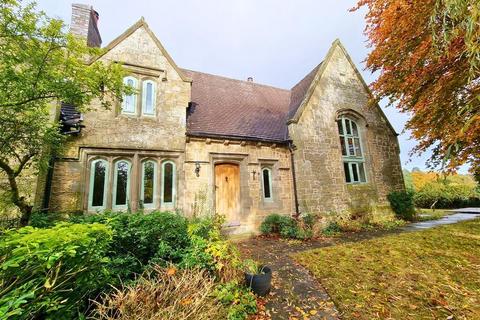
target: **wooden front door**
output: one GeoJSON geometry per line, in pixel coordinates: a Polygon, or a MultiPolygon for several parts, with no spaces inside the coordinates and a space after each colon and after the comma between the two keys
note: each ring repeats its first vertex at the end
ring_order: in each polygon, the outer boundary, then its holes
{"type": "Polygon", "coordinates": [[[217,164],[215,167],[215,185],[216,213],[226,216],[226,223],[238,220],[238,216],[240,199],[240,183],[239,166],[234,164],[217,164]]]}

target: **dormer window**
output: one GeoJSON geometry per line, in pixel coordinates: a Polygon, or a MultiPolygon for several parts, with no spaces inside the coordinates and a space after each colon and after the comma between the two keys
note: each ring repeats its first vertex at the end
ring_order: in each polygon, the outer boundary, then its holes
{"type": "MultiPolygon", "coordinates": [[[[124,95],[122,105],[122,111],[120,111],[124,114],[135,114],[136,112],[137,97],[136,93],[133,93],[129,95],[124,95]]],[[[137,79],[131,76],[129,76],[124,78],[124,84],[136,90],[137,88],[137,79]]]]}
{"type": "Polygon", "coordinates": [[[151,80],[145,80],[147,81],[143,81],[142,113],[143,115],[147,115],[151,116],[155,115],[155,105],[156,87],[155,83],[151,80]]]}

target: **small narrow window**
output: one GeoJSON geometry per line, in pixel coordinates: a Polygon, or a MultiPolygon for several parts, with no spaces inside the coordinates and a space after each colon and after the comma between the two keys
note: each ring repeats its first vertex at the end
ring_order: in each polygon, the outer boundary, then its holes
{"type": "Polygon", "coordinates": [[[119,209],[123,209],[128,207],[129,196],[130,186],[129,187],[130,181],[130,169],[131,167],[129,162],[124,160],[120,160],[115,163],[115,169],[114,182],[113,189],[114,187],[113,202],[113,208],[119,209]]]}
{"type": "Polygon", "coordinates": [[[170,205],[174,205],[175,193],[175,165],[172,161],[168,161],[163,163],[162,168],[162,204],[170,205]]]}
{"type": "Polygon", "coordinates": [[[108,165],[107,161],[103,160],[96,160],[91,163],[90,181],[89,196],[89,208],[93,210],[104,209],[106,202],[106,192],[108,173],[108,165]]]}
{"type": "Polygon", "coordinates": [[[150,80],[147,80],[143,82],[143,89],[142,110],[142,114],[147,115],[155,115],[155,101],[156,89],[155,82],[154,82],[150,80]]]}
{"type": "Polygon", "coordinates": [[[365,162],[362,150],[360,132],[358,125],[354,120],[343,117],[336,121],[340,138],[340,144],[343,162],[346,183],[366,183],[365,162]]]}
{"type": "Polygon", "coordinates": [[[262,180],[263,194],[263,198],[266,200],[272,200],[272,186],[271,171],[269,168],[266,168],[262,169],[262,180]]]}
{"type": "Polygon", "coordinates": [[[143,161],[142,170],[142,178],[141,195],[141,199],[145,208],[151,208],[155,207],[156,182],[156,162],[149,160],[144,162],[143,161]]]}
{"type": "MultiPolygon", "coordinates": [[[[135,93],[131,93],[133,94],[123,96],[122,109],[122,113],[127,114],[135,114],[136,112],[136,99],[137,95],[135,93]]],[[[124,78],[124,84],[134,89],[137,89],[137,81],[138,80],[133,77],[129,76],[124,78]]]]}

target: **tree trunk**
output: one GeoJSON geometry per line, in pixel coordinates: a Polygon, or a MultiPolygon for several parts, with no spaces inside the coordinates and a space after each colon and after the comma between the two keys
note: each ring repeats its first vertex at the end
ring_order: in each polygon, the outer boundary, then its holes
{"type": "Polygon", "coordinates": [[[29,223],[32,212],[32,206],[28,204],[24,196],[20,197],[19,192],[18,186],[16,180],[16,176],[12,173],[7,174],[10,187],[11,197],[12,203],[16,205],[19,209],[21,213],[20,222],[20,226],[25,226],[29,223]]]}

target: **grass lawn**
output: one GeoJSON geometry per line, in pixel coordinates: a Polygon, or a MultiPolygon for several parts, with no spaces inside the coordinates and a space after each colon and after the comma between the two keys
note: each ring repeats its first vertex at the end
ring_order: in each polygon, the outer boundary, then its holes
{"type": "Polygon", "coordinates": [[[359,242],[312,250],[297,254],[293,257],[312,272],[327,290],[345,319],[480,319],[480,220],[476,220],[422,231],[405,233],[359,242]]]}

